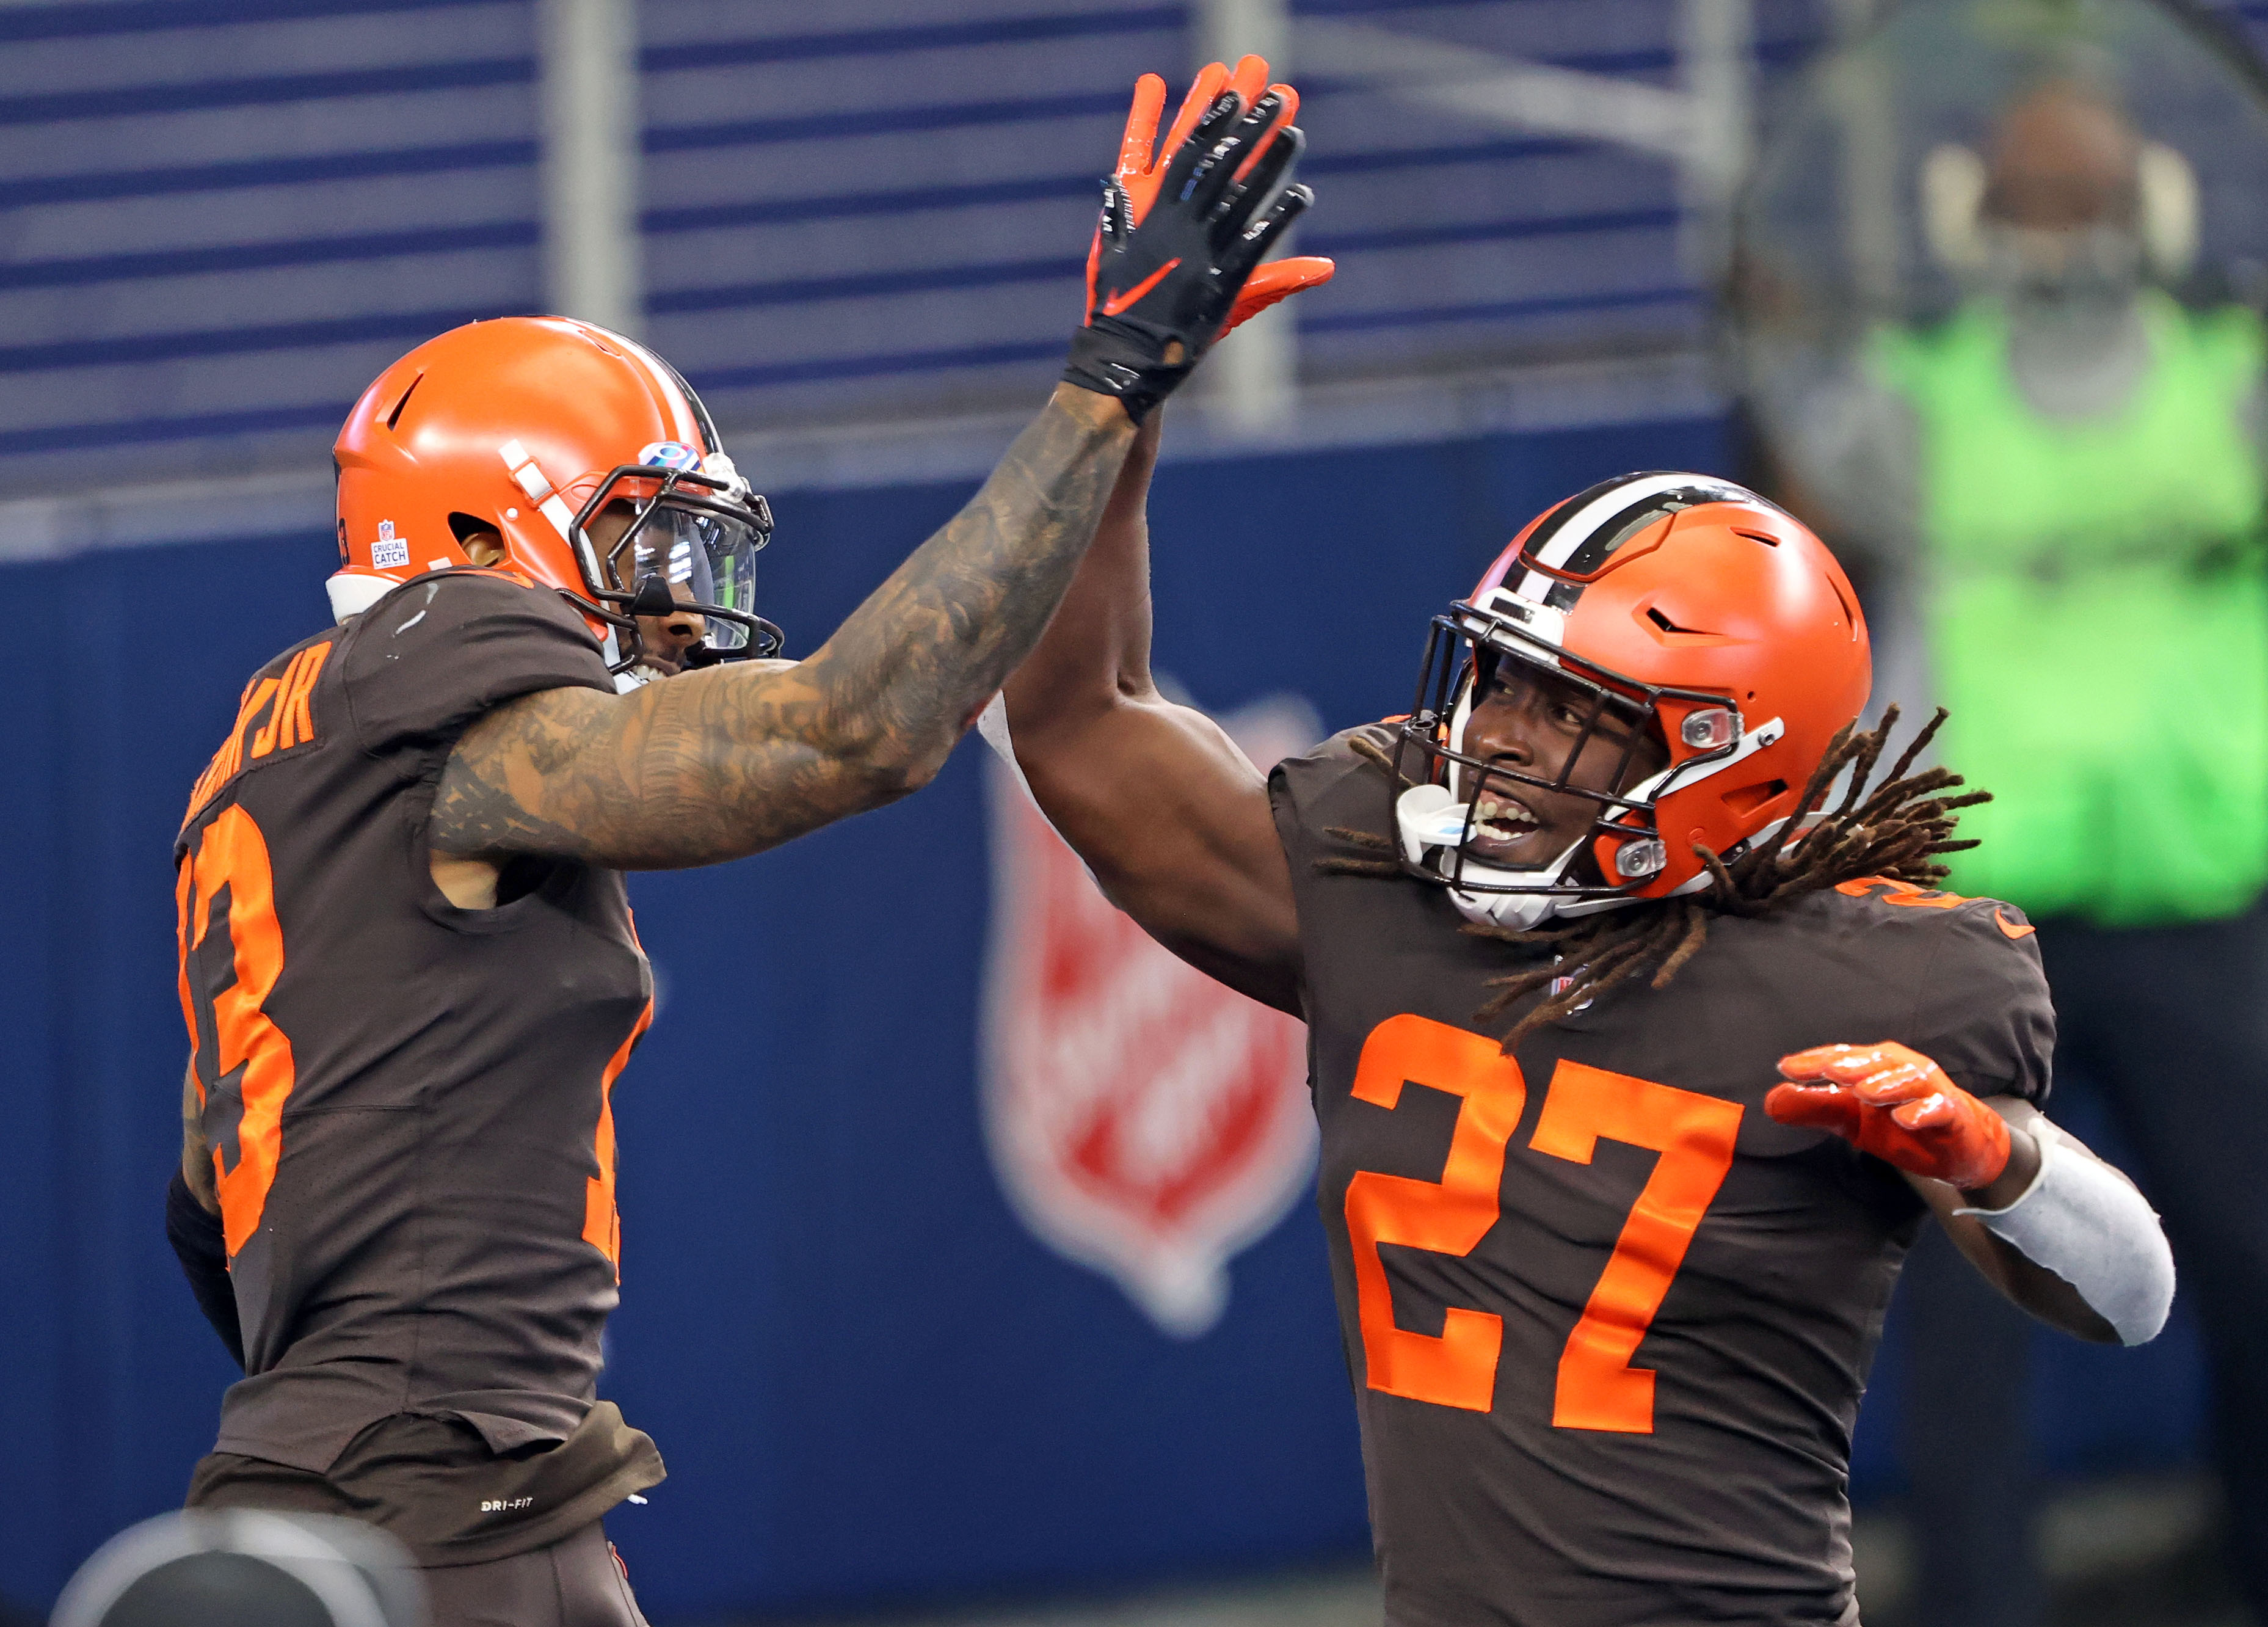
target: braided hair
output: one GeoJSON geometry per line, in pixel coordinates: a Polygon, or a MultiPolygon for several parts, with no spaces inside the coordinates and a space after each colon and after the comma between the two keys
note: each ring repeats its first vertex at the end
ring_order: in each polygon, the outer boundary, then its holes
{"type": "MultiPolygon", "coordinates": [[[[1983,790],[1947,796],[1966,782],[1941,766],[1910,772],[1948,715],[1940,707],[1870,793],[1867,784],[1899,717],[1894,704],[1872,732],[1847,725],[1838,733],[1804,789],[1797,812],[1771,838],[1727,862],[1703,844],[1693,847],[1711,879],[1707,887],[1686,896],[1653,900],[1526,931],[1479,923],[1463,926],[1465,934],[1553,950],[1550,961],[1488,981],[1494,991],[1474,1020],[1491,1024],[1535,990],[1557,981],[1557,990],[1521,1016],[1501,1037],[1506,1055],[1534,1031],[1565,1017],[1651,966],[1651,988],[1662,990],[1705,945],[1712,912],[1752,918],[1771,916],[1801,896],[1864,878],[1881,878],[1931,887],[1949,874],[1939,856],[1977,846],[1974,840],[1954,840],[1957,810],[1992,799],[1983,790]],[[1846,768],[1850,780],[1839,805],[1815,823],[1804,825],[1846,768]]],[[[1398,858],[1329,856],[1314,861],[1323,873],[1401,877],[1406,872],[1398,858]]],[[[1395,843],[1373,832],[1334,827],[1325,834],[1370,852],[1392,853],[1395,843]]],[[[1407,783],[1384,749],[1358,735],[1351,747],[1407,783]]]]}

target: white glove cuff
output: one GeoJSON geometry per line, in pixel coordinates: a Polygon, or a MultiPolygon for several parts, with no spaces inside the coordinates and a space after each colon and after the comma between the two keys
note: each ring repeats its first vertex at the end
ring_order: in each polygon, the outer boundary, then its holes
{"type": "Polygon", "coordinates": [[[2145,1343],[2160,1332],[2169,1314],[2175,1288],[2175,1263],[2155,1213],[2138,1191],[2115,1170],[2093,1158],[2063,1152],[2056,1127],[2043,1116],[2025,1127],[2041,1152],[2039,1173],[2023,1194],[2004,1210],[1959,1209],[1955,1213],[1974,1216],[2035,1263],[2066,1280],[2129,1347],[2145,1343]]]}

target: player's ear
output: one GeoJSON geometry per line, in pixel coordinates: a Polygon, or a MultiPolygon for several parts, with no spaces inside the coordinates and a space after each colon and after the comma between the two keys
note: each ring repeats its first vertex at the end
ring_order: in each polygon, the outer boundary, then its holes
{"type": "Polygon", "coordinates": [[[468,560],[476,567],[490,569],[505,558],[505,548],[500,532],[494,526],[467,514],[453,513],[449,518],[451,528],[468,560]]]}

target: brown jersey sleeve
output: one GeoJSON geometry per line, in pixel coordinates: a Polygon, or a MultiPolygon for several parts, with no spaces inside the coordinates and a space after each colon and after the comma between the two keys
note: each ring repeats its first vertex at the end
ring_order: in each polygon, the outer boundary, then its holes
{"type": "Polygon", "coordinates": [[[1934,1059],[1960,1086],[1977,1095],[2007,1094],[2043,1104],[2048,1093],[2055,1033],[2055,1015],[2034,930],[2015,906],[1984,898],[1955,901],[1951,909],[1908,911],[1934,942],[1916,990],[1910,1032],[1893,1036],[1934,1059]]]}
{"type": "Polygon", "coordinates": [[[1365,737],[1381,749],[1391,749],[1392,735],[1384,725],[1368,725],[1340,732],[1303,755],[1285,758],[1270,774],[1269,791],[1277,829],[1296,875],[1303,879],[1322,854],[1361,851],[1328,832],[1342,827],[1387,835],[1391,828],[1392,800],[1384,770],[1352,748],[1356,737],[1365,737]]]}
{"type": "MultiPolygon", "coordinates": [[[[1303,917],[1303,937],[1315,900],[1316,861],[1327,854],[1378,859],[1383,853],[1353,845],[1333,829],[1359,830],[1387,836],[1395,829],[1388,775],[1377,763],[1355,752],[1351,742],[1361,735],[1382,748],[1391,747],[1391,735],[1383,725],[1371,725],[1342,731],[1305,755],[1284,759],[1270,771],[1268,786],[1274,821],[1292,872],[1293,893],[1303,917]]],[[[1304,966],[1302,999],[1308,998],[1304,966]]]]}
{"type": "Polygon", "coordinates": [[[453,743],[471,722],[506,700],[535,691],[563,687],[615,688],[596,640],[583,619],[556,592],[499,572],[454,571],[412,580],[359,616],[343,651],[342,677],[352,727],[362,750],[385,756],[410,747],[453,743]]]}

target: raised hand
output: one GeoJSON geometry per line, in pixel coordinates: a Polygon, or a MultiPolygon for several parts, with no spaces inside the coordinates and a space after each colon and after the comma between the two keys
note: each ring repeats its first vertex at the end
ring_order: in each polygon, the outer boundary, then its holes
{"type": "MultiPolygon", "coordinates": [[[[1164,93],[1161,83],[1138,95],[1117,170],[1105,183],[1102,216],[1089,264],[1086,322],[1075,335],[1064,379],[1082,388],[1118,397],[1137,423],[1185,377],[1234,319],[1239,298],[1259,261],[1313,198],[1305,188],[1287,185],[1305,141],[1298,129],[1285,123],[1291,93],[1265,91],[1249,106],[1235,88],[1222,88],[1160,160],[1148,151],[1164,93]],[[1138,216],[1137,190],[1147,195],[1138,216]]],[[[1247,315],[1292,291],[1297,273],[1248,307],[1247,315]]]]}
{"type": "Polygon", "coordinates": [[[1778,1069],[1788,1083],[1774,1086],[1764,1100],[1767,1113],[1780,1123],[1830,1130],[1900,1169],[1971,1191],[1989,1186],[2007,1167],[2011,1151],[2009,1130],[2000,1115],[1953,1082],[1933,1061],[1902,1043],[1884,1042],[1869,1045],[1831,1044],[1812,1048],[1782,1058],[1778,1069]]]}
{"type": "MultiPolygon", "coordinates": [[[[1163,143],[1163,153],[1171,154],[1186,141],[1205,112],[1225,90],[1235,92],[1248,107],[1256,105],[1264,92],[1274,92],[1282,104],[1267,135],[1292,123],[1299,107],[1298,92],[1286,84],[1269,84],[1269,65],[1263,57],[1247,55],[1233,71],[1220,63],[1209,63],[1196,77],[1163,143]]],[[[1146,215],[1165,175],[1159,161],[1158,129],[1167,91],[1163,78],[1147,73],[1138,78],[1114,179],[1126,195],[1131,218],[1138,225],[1146,215]]],[[[1295,256],[1258,266],[1238,295],[1218,338],[1287,296],[1330,280],[1336,262],[1321,256],[1295,256]]],[[[1103,248],[1099,228],[1090,251],[1090,279],[1103,248]]],[[[1235,177],[1244,180],[1259,155],[1256,151],[1247,155],[1235,177]]]]}
{"type": "MultiPolygon", "coordinates": [[[[1145,217],[1164,179],[1162,163],[1187,142],[1206,114],[1225,92],[1233,92],[1247,109],[1256,105],[1265,92],[1274,89],[1282,104],[1268,132],[1292,123],[1297,114],[1298,94],[1288,85],[1269,85],[1267,63],[1255,55],[1241,59],[1233,72],[1218,61],[1199,70],[1160,147],[1156,136],[1167,92],[1166,81],[1154,73],[1138,77],[1113,179],[1127,196],[1130,215],[1137,225],[1145,217]]],[[[1247,154],[1239,175],[1248,170],[1256,152],[1247,154]]]]}

